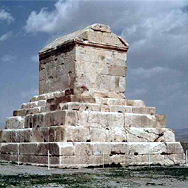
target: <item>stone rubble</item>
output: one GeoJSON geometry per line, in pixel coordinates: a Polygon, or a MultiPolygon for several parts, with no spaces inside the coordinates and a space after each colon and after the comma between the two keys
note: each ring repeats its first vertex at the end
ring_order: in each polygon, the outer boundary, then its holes
{"type": "Polygon", "coordinates": [[[142,100],[130,100],[124,97],[124,92],[126,89],[127,51],[129,46],[126,41],[112,33],[109,27],[101,24],[94,24],[84,29],[60,38],[48,45],[39,52],[39,95],[34,97],[27,103],[22,104],[20,109],[14,111],[12,117],[7,118],[5,129],[0,131],[0,160],[11,161],[18,163],[37,165],[48,165],[48,150],[50,153],[50,162],[52,166],[63,168],[73,168],[119,164],[123,166],[134,165],[182,165],[185,161],[185,156],[180,143],[175,141],[175,136],[173,131],[166,127],[166,120],[164,115],[157,115],[155,107],[147,107],[142,100]]]}

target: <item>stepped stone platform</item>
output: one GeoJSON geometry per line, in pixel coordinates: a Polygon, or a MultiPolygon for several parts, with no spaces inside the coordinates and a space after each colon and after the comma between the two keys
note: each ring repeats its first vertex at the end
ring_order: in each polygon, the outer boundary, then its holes
{"type": "Polygon", "coordinates": [[[83,167],[119,164],[123,166],[134,165],[182,165],[185,161],[185,156],[181,144],[175,141],[175,136],[173,131],[166,127],[165,115],[157,115],[155,107],[147,107],[142,100],[129,100],[124,95],[126,84],[126,64],[128,45],[126,41],[112,33],[108,26],[99,24],[94,24],[84,29],[60,38],[48,45],[39,52],[39,95],[34,97],[27,103],[22,104],[20,109],[14,111],[12,117],[7,118],[5,129],[0,131],[0,160],[11,161],[18,163],[47,166],[48,162],[48,151],[50,154],[50,165],[62,168],[76,168],[83,167]]]}

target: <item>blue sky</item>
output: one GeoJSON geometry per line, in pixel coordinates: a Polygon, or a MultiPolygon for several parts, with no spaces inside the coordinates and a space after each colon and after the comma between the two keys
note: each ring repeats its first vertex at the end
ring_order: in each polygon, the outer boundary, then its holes
{"type": "Polygon", "coordinates": [[[120,35],[131,45],[128,54],[128,65],[127,88],[126,94],[127,98],[144,100],[148,106],[156,106],[159,113],[163,113],[167,115],[167,126],[173,128],[184,128],[188,126],[188,55],[188,35],[187,31],[188,25],[188,1],[178,0],[164,0],[126,1],[95,0],[91,1],[87,0],[69,0],[65,1],[61,0],[38,0],[29,1],[9,0],[0,0],[0,65],[1,69],[0,78],[0,127],[4,127],[4,121],[7,116],[11,116],[14,109],[19,109],[21,104],[28,101],[34,95],[38,94],[38,62],[37,55],[38,51],[51,41],[57,37],[71,32],[94,23],[102,23],[110,25],[114,33],[120,35]]]}

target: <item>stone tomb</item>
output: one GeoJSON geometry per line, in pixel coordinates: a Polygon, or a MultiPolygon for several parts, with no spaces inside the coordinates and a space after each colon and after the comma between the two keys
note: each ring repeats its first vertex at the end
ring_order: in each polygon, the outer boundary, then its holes
{"type": "Polygon", "coordinates": [[[0,135],[0,160],[17,162],[25,164],[42,165],[47,165],[48,161],[48,150],[50,154],[50,162],[52,166],[63,168],[96,166],[109,165],[115,164],[124,166],[133,165],[179,165],[184,163],[184,154],[180,143],[175,141],[174,133],[171,129],[165,128],[165,116],[156,114],[156,107],[147,107],[142,100],[132,100],[126,99],[124,95],[126,83],[126,64],[128,45],[122,38],[114,34],[108,26],[99,24],[95,24],[83,29],[59,38],[52,42],[39,52],[39,95],[34,97],[27,103],[22,104],[20,109],[14,111],[13,116],[7,119],[5,129],[1,130],[0,135]]]}

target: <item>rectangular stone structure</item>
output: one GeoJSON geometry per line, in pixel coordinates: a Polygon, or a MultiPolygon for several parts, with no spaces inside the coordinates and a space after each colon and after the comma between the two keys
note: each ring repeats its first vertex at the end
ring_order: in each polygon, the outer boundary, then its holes
{"type": "Polygon", "coordinates": [[[123,93],[125,91],[126,61],[126,53],[128,49],[128,44],[124,40],[113,33],[108,26],[97,24],[95,24],[82,30],[78,31],[66,36],[60,38],[51,43],[39,52],[39,93],[42,94],[57,91],[65,90],[70,88],[79,93],[85,90],[94,90],[101,91],[110,92],[114,91],[123,93]]]}
{"type": "Polygon", "coordinates": [[[39,53],[39,95],[31,98],[29,102],[23,103],[19,109],[13,111],[13,117],[7,118],[5,129],[0,131],[0,160],[26,164],[48,166],[48,151],[50,154],[50,164],[55,167],[66,168],[94,167],[106,165],[119,165],[123,166],[136,165],[182,165],[185,161],[185,156],[181,144],[175,141],[175,135],[172,129],[166,128],[166,116],[157,114],[155,107],[147,107],[142,100],[132,100],[128,99],[123,95],[126,88],[126,65],[128,45],[122,38],[112,33],[108,26],[100,24],[94,24],[76,32],[59,38],[42,49],[39,53]]]}

